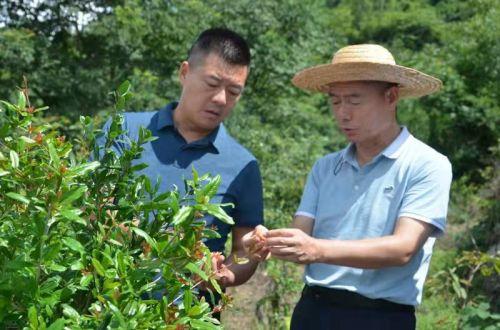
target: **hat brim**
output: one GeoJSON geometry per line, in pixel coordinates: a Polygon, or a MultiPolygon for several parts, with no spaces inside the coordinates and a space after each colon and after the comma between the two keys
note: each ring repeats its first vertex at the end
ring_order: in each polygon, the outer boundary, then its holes
{"type": "Polygon", "coordinates": [[[438,79],[414,69],[398,65],[364,62],[352,62],[348,63],[327,64],[305,69],[297,73],[292,79],[292,83],[299,88],[311,91],[322,91],[322,88],[329,84],[337,82],[358,81],[380,81],[391,82],[399,84],[400,88],[399,94],[400,98],[420,97],[426,95],[436,92],[442,87],[442,82],[438,79]]]}

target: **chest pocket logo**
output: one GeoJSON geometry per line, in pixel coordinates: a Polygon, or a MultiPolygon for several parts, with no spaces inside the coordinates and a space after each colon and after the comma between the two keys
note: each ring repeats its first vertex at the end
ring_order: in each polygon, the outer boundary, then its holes
{"type": "Polygon", "coordinates": [[[391,185],[384,187],[384,191],[383,189],[384,194],[391,194],[393,191],[394,190],[394,186],[391,185]]]}

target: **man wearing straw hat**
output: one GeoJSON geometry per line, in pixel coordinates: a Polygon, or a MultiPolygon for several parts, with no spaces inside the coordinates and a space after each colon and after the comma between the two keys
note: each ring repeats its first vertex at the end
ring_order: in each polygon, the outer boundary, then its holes
{"type": "Polygon", "coordinates": [[[435,239],[444,233],[452,172],[448,159],[411,135],[408,129],[397,124],[396,115],[397,102],[402,98],[423,96],[438,91],[442,85],[439,80],[416,70],[397,65],[390,51],[378,45],[355,45],[340,49],[334,56],[331,64],[318,66],[301,71],[293,79],[293,84],[302,89],[326,93],[330,97],[333,114],[339,127],[351,143],[345,149],[325,156],[317,161],[309,174],[300,205],[293,220],[293,229],[270,230],[263,236],[248,234],[244,243],[254,254],[254,258],[261,259],[270,251],[274,257],[306,265],[304,280],[306,284],[292,317],[291,329],[415,329],[414,307],[421,302],[423,286],[428,269],[435,239]]]}

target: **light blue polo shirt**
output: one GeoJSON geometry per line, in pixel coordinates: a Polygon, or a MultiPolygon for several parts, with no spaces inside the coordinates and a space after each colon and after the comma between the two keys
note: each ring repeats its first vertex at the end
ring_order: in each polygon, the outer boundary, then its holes
{"type": "MultiPolygon", "coordinates": [[[[211,203],[233,203],[235,208],[225,207],[228,214],[234,218],[235,226],[244,227],[254,227],[263,222],[263,204],[262,181],[258,163],[254,156],[245,148],[229,135],[222,123],[205,138],[189,143],[182,137],[174,126],[173,115],[178,102],[173,102],[158,111],[148,112],[128,112],[124,113],[123,129],[127,135],[116,140],[112,148],[119,153],[129,147],[127,141],[138,139],[140,126],[144,127],[150,130],[157,139],[142,146],[144,150],[140,159],[134,161],[135,164],[144,163],[149,166],[137,174],[146,174],[154,185],[157,179],[161,178],[160,193],[177,188],[182,197],[185,193],[184,179],[192,179],[192,166],[201,175],[207,173],[221,176],[221,182],[216,195],[212,198],[211,203]]],[[[205,241],[206,245],[213,251],[223,251],[231,226],[208,215],[204,218],[209,228],[212,224],[217,226],[221,238],[205,241]]],[[[102,128],[106,133],[109,129],[110,120],[102,128]]],[[[104,146],[104,136],[98,143],[104,146]]]]}
{"type": "Polygon", "coordinates": [[[309,174],[297,215],[303,215],[314,218],[313,237],[325,239],[354,240],[392,235],[399,217],[410,217],[430,224],[435,228],[432,234],[407,265],[380,269],[363,269],[318,263],[307,265],[305,272],[305,284],[353,291],[370,298],[380,298],[402,304],[417,305],[421,302],[423,286],[428,270],[435,238],[442,235],[445,229],[449,193],[452,176],[451,165],[447,158],[414,137],[403,127],[398,137],[384,150],[369,163],[360,168],[355,156],[355,146],[351,144],[342,151],[330,154],[318,160],[309,174]]]}

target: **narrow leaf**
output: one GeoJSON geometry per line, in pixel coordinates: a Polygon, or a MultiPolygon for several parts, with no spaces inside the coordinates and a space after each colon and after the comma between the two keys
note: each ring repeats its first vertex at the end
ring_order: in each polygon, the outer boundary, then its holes
{"type": "Polygon", "coordinates": [[[227,223],[228,224],[233,225],[234,223],[233,219],[218,205],[211,204],[206,206],[206,210],[207,212],[223,222],[227,223]]]}
{"type": "Polygon", "coordinates": [[[65,325],[65,320],[61,318],[59,318],[48,327],[47,330],[63,330],[65,325]]]}
{"type": "Polygon", "coordinates": [[[188,219],[192,212],[192,208],[188,206],[184,206],[176,213],[172,222],[173,225],[179,225],[183,223],[188,219]]]}
{"type": "Polygon", "coordinates": [[[208,279],[208,275],[198,266],[197,266],[193,263],[189,263],[184,267],[192,273],[196,274],[205,281],[209,280],[208,279]]]}
{"type": "Polygon", "coordinates": [[[83,225],[87,225],[86,221],[78,215],[81,214],[81,210],[75,209],[64,209],[60,211],[60,214],[65,218],[69,220],[74,221],[83,225]]]}
{"type": "Polygon", "coordinates": [[[135,233],[139,236],[143,237],[150,246],[156,251],[158,250],[156,241],[152,238],[145,232],[139,228],[135,227],[130,227],[133,232],[135,233]]]}
{"type": "Polygon", "coordinates": [[[131,85],[129,81],[128,80],[124,80],[126,81],[122,82],[118,88],[118,92],[120,96],[124,96],[125,95],[130,91],[131,85]]]}
{"type": "Polygon", "coordinates": [[[17,105],[19,110],[24,111],[24,110],[26,106],[26,98],[23,92],[21,91],[19,91],[18,94],[18,103],[17,105]]]}
{"type": "Polygon", "coordinates": [[[66,174],[67,177],[80,176],[94,170],[100,166],[100,163],[97,161],[82,164],[74,167],[68,170],[66,174]]]}
{"type": "Polygon", "coordinates": [[[63,194],[61,204],[70,204],[81,197],[86,191],[88,189],[85,187],[78,187],[78,188],[71,190],[63,194]]]}
{"type": "Polygon", "coordinates": [[[35,306],[31,306],[28,311],[28,318],[30,322],[30,324],[33,329],[37,329],[38,327],[38,320],[37,311],[35,306]]]}
{"type": "Polygon", "coordinates": [[[21,136],[20,139],[29,144],[33,144],[37,142],[36,141],[32,139],[25,136],[21,136]]]}
{"type": "Polygon", "coordinates": [[[20,194],[14,192],[10,192],[5,195],[10,198],[26,204],[29,204],[30,201],[24,196],[20,194]]]}
{"type": "Polygon", "coordinates": [[[97,273],[102,276],[105,276],[105,270],[101,263],[96,259],[94,258],[92,258],[92,263],[97,273]]]}
{"type": "Polygon", "coordinates": [[[52,143],[52,141],[48,141],[50,142],[47,142],[49,154],[51,160],[53,165],[54,165],[58,170],[60,166],[60,159],[57,153],[57,151],[52,143]]]}
{"type": "Polygon", "coordinates": [[[10,154],[11,166],[14,168],[18,168],[19,166],[19,158],[18,154],[14,150],[10,150],[10,154]]]}
{"type": "Polygon", "coordinates": [[[66,237],[62,239],[62,242],[68,247],[73,250],[82,254],[86,253],[85,252],[85,250],[82,244],[78,241],[70,237],[66,237]]]}

